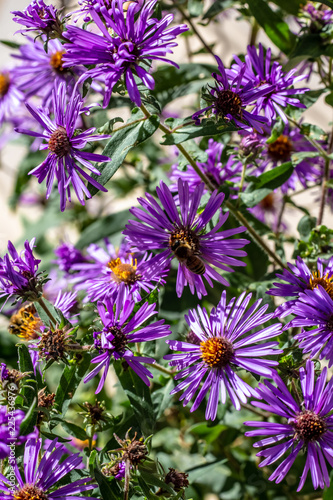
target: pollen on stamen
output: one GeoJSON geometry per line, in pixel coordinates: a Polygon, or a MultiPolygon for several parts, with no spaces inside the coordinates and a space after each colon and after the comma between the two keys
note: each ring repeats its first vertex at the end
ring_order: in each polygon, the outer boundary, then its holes
{"type": "Polygon", "coordinates": [[[66,51],[62,50],[64,51],[57,51],[52,54],[50,60],[50,65],[54,70],[58,72],[62,72],[64,71],[63,64],[63,55],[64,55],[66,51]]]}
{"type": "Polygon", "coordinates": [[[13,500],[48,500],[48,495],[43,491],[37,487],[33,485],[26,485],[20,489],[16,491],[13,495],[13,500]]]}
{"type": "Polygon", "coordinates": [[[308,285],[308,289],[314,290],[312,289],[317,288],[318,288],[319,285],[323,287],[330,297],[333,299],[333,274],[330,278],[328,273],[324,274],[326,275],[321,276],[319,271],[314,271],[309,281],[308,285]]]}
{"type": "Polygon", "coordinates": [[[311,441],[315,441],[319,439],[327,430],[327,426],[325,420],[319,415],[312,411],[306,410],[297,416],[294,426],[295,430],[295,438],[300,439],[307,443],[311,441]]]}
{"type": "Polygon", "coordinates": [[[214,337],[200,343],[200,349],[202,354],[202,358],[206,364],[212,368],[221,368],[227,365],[230,361],[233,355],[233,347],[230,341],[222,337],[214,337]]]}
{"type": "Polygon", "coordinates": [[[139,277],[137,273],[137,260],[132,259],[132,263],[123,263],[119,257],[108,262],[107,267],[113,272],[112,279],[118,283],[123,282],[127,284],[134,284],[139,277]]]}

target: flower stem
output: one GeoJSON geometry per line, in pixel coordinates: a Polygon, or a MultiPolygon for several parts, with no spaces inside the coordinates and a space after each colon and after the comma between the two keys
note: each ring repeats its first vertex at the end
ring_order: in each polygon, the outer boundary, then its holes
{"type": "Polygon", "coordinates": [[[57,322],[55,318],[54,318],[52,314],[49,310],[44,301],[42,297],[40,297],[37,301],[43,309],[50,319],[51,323],[55,324],[53,325],[55,326],[57,322]]]}
{"type": "Polygon", "coordinates": [[[251,406],[250,404],[242,403],[241,402],[241,407],[257,415],[266,419],[271,415],[267,412],[262,411],[256,408],[251,406]]]}
{"type": "MultiPolygon", "coordinates": [[[[230,202],[226,200],[225,204],[233,214],[246,228],[253,238],[273,260],[278,266],[282,268],[286,267],[283,263],[281,259],[272,251],[261,237],[249,223],[242,213],[230,202]]],[[[201,170],[198,166],[196,162],[181,144],[177,144],[176,146],[183,155],[188,161],[198,175],[205,184],[210,191],[214,191],[215,189],[208,177],[201,170]]],[[[159,127],[165,134],[170,134],[172,131],[168,127],[161,123],[160,122],[159,127]]],[[[141,104],[140,108],[147,118],[148,118],[152,115],[147,108],[142,104],[141,104]]]]}
{"type": "Polygon", "coordinates": [[[146,363],[149,365],[165,374],[173,376],[176,372],[172,370],[170,370],[159,364],[155,362],[156,363],[146,363]]]}
{"type": "Polygon", "coordinates": [[[203,38],[200,34],[192,20],[185,12],[182,7],[177,3],[179,2],[174,2],[174,5],[178,10],[181,14],[183,18],[190,26],[193,32],[197,37],[200,41],[208,53],[209,53],[214,57],[214,61],[216,62],[215,55],[213,51],[207,44],[203,38]]]}

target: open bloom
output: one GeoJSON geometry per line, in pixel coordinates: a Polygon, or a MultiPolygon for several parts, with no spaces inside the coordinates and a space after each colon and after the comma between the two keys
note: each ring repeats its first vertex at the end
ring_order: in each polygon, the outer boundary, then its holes
{"type": "Polygon", "coordinates": [[[212,75],[216,81],[215,87],[211,88],[209,94],[204,94],[203,97],[209,105],[194,114],[193,119],[197,121],[199,117],[205,112],[211,112],[219,118],[223,118],[228,121],[232,120],[237,126],[250,132],[255,129],[262,133],[263,129],[263,124],[267,123],[267,119],[252,112],[246,111],[246,106],[254,104],[261,97],[271,91],[271,86],[265,83],[259,88],[254,87],[252,81],[243,86],[243,78],[246,68],[245,63],[232,78],[228,78],[224,65],[219,57],[215,56],[218,63],[218,69],[220,74],[214,72],[212,75]]]}
{"type": "Polygon", "coordinates": [[[99,314],[104,326],[102,331],[94,333],[94,342],[95,348],[99,351],[99,355],[92,360],[92,363],[97,363],[97,365],[84,379],[85,383],[94,378],[103,367],[104,371],[95,394],[100,392],[104,384],[107,374],[111,359],[121,359],[127,363],[141,378],[145,384],[150,385],[149,378],[153,377],[150,371],[140,363],[154,363],[155,359],[144,356],[135,356],[129,344],[132,344],[154,340],[170,335],[171,331],[169,325],[164,324],[164,320],[157,321],[147,326],[142,327],[143,323],[152,316],[158,312],[155,309],[156,304],[150,304],[146,302],[142,305],[134,315],[132,315],[135,306],[135,302],[128,294],[124,285],[111,297],[106,297],[103,302],[98,302],[97,307],[99,314]]]}
{"type": "Polygon", "coordinates": [[[24,300],[35,300],[41,296],[42,286],[42,280],[39,279],[38,267],[40,260],[36,259],[33,254],[33,250],[35,239],[32,239],[30,243],[26,239],[24,246],[26,249],[19,254],[12,243],[8,241],[8,250],[9,254],[5,254],[4,258],[0,258],[0,297],[5,297],[9,298],[15,296],[24,300]]]}
{"type": "Polygon", "coordinates": [[[66,92],[69,97],[72,93],[77,79],[84,72],[85,68],[81,67],[63,67],[65,50],[64,47],[58,39],[52,39],[47,42],[47,53],[44,48],[45,37],[41,40],[27,37],[27,43],[20,46],[20,54],[14,54],[13,57],[22,61],[22,65],[17,66],[13,69],[13,73],[17,82],[19,89],[25,94],[26,98],[37,96],[42,98],[42,105],[48,108],[52,108],[53,103],[52,98],[52,92],[55,86],[59,86],[63,82],[66,86],[66,92]]]}
{"type": "Polygon", "coordinates": [[[85,111],[83,98],[74,90],[72,96],[66,104],[66,89],[65,84],[61,83],[58,88],[54,88],[52,96],[55,117],[52,122],[46,109],[38,108],[31,104],[26,103],[27,108],[38,122],[45,129],[42,133],[30,131],[20,128],[15,129],[21,133],[45,139],[48,144],[41,144],[40,149],[49,149],[48,157],[38,166],[28,173],[35,175],[40,183],[46,178],[47,187],[46,198],[50,196],[55,176],[58,182],[58,189],[60,196],[60,207],[63,212],[66,207],[66,199],[71,200],[70,184],[71,183],[80,202],[84,206],[84,193],[88,199],[91,195],[81,177],[100,190],[107,191],[103,186],[90,176],[79,166],[78,162],[96,175],[101,174],[89,161],[97,161],[104,162],[111,159],[106,156],[93,153],[80,151],[90,141],[100,141],[110,136],[92,135],[96,128],[91,128],[82,132],[76,131],[75,126],[79,115],[85,111]]]}
{"type": "Polygon", "coordinates": [[[38,31],[45,34],[49,34],[55,30],[61,33],[60,29],[62,21],[59,16],[59,11],[52,5],[46,5],[43,0],[33,0],[24,11],[13,11],[14,16],[13,21],[26,27],[18,32],[25,33],[31,31],[38,31]]]}
{"type": "Polygon", "coordinates": [[[95,244],[90,245],[86,250],[91,260],[85,259],[85,262],[76,263],[71,266],[71,270],[75,272],[69,279],[75,286],[77,290],[86,290],[85,302],[102,300],[107,296],[118,290],[122,283],[137,302],[141,298],[141,291],[149,292],[159,284],[162,285],[165,283],[164,277],[168,274],[169,268],[169,262],[166,258],[164,262],[148,253],[135,256],[131,251],[128,242],[122,241],[118,250],[116,251],[113,245],[105,238],[106,251],[105,249],[95,244]]]}
{"type": "Polygon", "coordinates": [[[53,440],[47,449],[39,463],[39,455],[42,444],[42,439],[29,439],[25,447],[23,459],[24,467],[24,474],[23,479],[17,467],[15,467],[16,483],[14,487],[10,481],[2,475],[0,475],[0,486],[1,498],[4,500],[25,500],[30,499],[51,500],[55,499],[62,500],[65,498],[76,498],[88,499],[92,497],[78,496],[82,492],[95,489],[96,485],[92,484],[85,484],[90,482],[91,478],[87,477],[71,482],[65,486],[61,486],[54,490],[56,483],[62,479],[68,473],[80,466],[82,460],[79,454],[73,454],[62,460],[63,456],[62,449],[57,446],[57,439],[53,440]]]}
{"type": "Polygon", "coordinates": [[[100,6],[99,13],[92,7],[89,13],[99,30],[100,34],[90,32],[77,27],[69,25],[63,35],[72,42],[65,45],[64,66],[87,65],[95,65],[94,69],[89,69],[82,78],[103,79],[105,86],[104,106],[108,105],[114,85],[124,76],[126,86],[130,99],[138,105],[142,105],[139,90],[133,75],[137,75],[148,89],[153,89],[155,81],[149,72],[148,61],[159,60],[176,65],[165,57],[177,44],[173,40],[180,34],[189,29],[184,25],[168,28],[173,19],[173,14],[168,14],[160,20],[151,17],[157,0],[148,0],[142,7],[136,2],[131,2],[128,9],[124,9],[124,0],[114,0],[109,11],[104,5],[100,6]]]}
{"type": "Polygon", "coordinates": [[[269,359],[262,359],[262,357],[278,354],[283,351],[275,349],[279,342],[260,342],[277,336],[281,329],[281,324],[274,324],[256,332],[249,334],[251,330],[255,329],[271,319],[274,314],[264,314],[267,309],[267,304],[258,309],[261,300],[256,301],[252,306],[247,309],[252,295],[243,293],[238,298],[234,298],[227,304],[225,290],[217,307],[212,309],[209,315],[205,309],[198,306],[197,310],[192,310],[185,318],[192,331],[200,341],[192,343],[173,340],[166,340],[172,350],[181,352],[164,356],[172,366],[177,366],[181,371],[176,375],[175,380],[184,379],[173,390],[171,394],[184,390],[180,398],[185,407],[194,396],[197,390],[199,391],[190,411],[195,411],[210,390],[206,412],[206,419],[214,420],[216,416],[219,398],[225,405],[227,393],[236,409],[240,411],[241,403],[246,403],[248,397],[257,395],[256,390],[238,376],[235,369],[240,368],[255,374],[272,378],[275,371],[271,366],[277,366],[279,362],[269,359]]]}
{"type": "MultiPolygon", "coordinates": [[[[298,88],[296,89],[290,88],[296,83],[305,78],[305,75],[296,76],[297,69],[293,69],[288,72],[284,72],[281,65],[276,61],[271,64],[271,49],[267,49],[266,54],[260,42],[258,54],[255,46],[248,46],[245,61],[246,68],[242,78],[242,82],[245,86],[251,84],[251,88],[259,88],[263,85],[268,84],[272,87],[269,92],[259,96],[252,111],[258,113],[262,110],[271,125],[278,114],[287,125],[288,119],[283,110],[285,108],[290,105],[300,108],[307,108],[298,99],[292,96],[303,93],[310,89],[304,88],[298,88]]],[[[226,71],[227,75],[231,78],[237,77],[243,70],[244,64],[238,57],[234,55],[234,59],[237,63],[232,65],[231,69],[226,71]]]]}
{"type": "Polygon", "coordinates": [[[158,255],[162,263],[166,257],[176,257],[179,262],[176,290],[179,297],[181,296],[185,285],[189,284],[191,293],[197,292],[199,298],[207,294],[203,280],[203,276],[212,287],[212,280],[216,280],[228,287],[227,280],[216,271],[215,267],[227,271],[232,272],[230,265],[245,266],[246,264],[234,258],[246,256],[245,252],[239,249],[249,242],[244,239],[227,239],[231,236],[245,231],[244,226],[220,232],[221,228],[228,217],[229,213],[223,214],[220,209],[225,194],[214,191],[203,211],[197,215],[204,188],[203,182],[190,194],[188,183],[178,179],[179,213],[169,188],[162,181],[156,189],[162,208],[150,194],[146,194],[147,200],[139,197],[138,201],[145,211],[140,208],[133,208],[129,211],[140,220],[138,221],[130,220],[124,232],[130,242],[138,252],[146,248],[164,251],[158,255]],[[220,213],[219,220],[210,231],[206,228],[218,210],[220,213]]]}
{"type": "Polygon", "coordinates": [[[310,353],[311,358],[319,355],[319,359],[327,359],[330,368],[333,364],[333,283],[327,291],[319,283],[318,287],[311,290],[304,290],[304,293],[300,293],[299,297],[293,306],[291,311],[296,317],[285,327],[302,327],[301,332],[294,337],[300,341],[299,347],[306,353],[310,353]]]}
{"type": "Polygon", "coordinates": [[[302,451],[306,451],[306,462],[297,491],[301,490],[304,485],[307,475],[310,470],[313,485],[315,489],[330,485],[329,475],[327,469],[325,458],[332,467],[333,463],[333,417],[331,413],[333,402],[333,376],[326,386],[327,368],[325,367],[315,383],[314,363],[308,360],[305,368],[301,367],[299,371],[302,394],[295,400],[280,377],[275,375],[274,380],[277,386],[276,388],[269,380],[259,384],[258,393],[263,401],[252,402],[253,405],[278,416],[283,418],[283,423],[273,422],[259,422],[253,421],[245,422],[245,425],[258,428],[257,429],[245,432],[245,436],[268,436],[255,443],[254,447],[266,447],[256,455],[266,458],[260,463],[260,467],[268,466],[276,462],[290,449],[289,455],[276,467],[269,479],[278,483],[283,480],[292,466],[298,454],[302,451]]]}
{"type": "Polygon", "coordinates": [[[296,258],[296,266],[289,263],[288,264],[290,270],[284,269],[281,274],[276,274],[276,276],[287,283],[272,283],[277,288],[273,288],[266,292],[269,295],[285,297],[296,297],[295,299],[289,300],[284,303],[276,309],[275,316],[282,318],[292,313],[292,309],[297,302],[300,294],[301,293],[308,289],[312,290],[320,285],[325,289],[333,300],[333,257],[329,261],[325,267],[323,263],[319,258],[317,262],[317,271],[311,271],[300,256],[296,258]]]}

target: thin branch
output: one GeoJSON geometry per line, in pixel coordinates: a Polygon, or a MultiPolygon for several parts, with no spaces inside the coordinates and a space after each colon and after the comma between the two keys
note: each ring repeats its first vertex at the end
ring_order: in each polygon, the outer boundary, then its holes
{"type": "Polygon", "coordinates": [[[54,325],[55,326],[57,322],[55,318],[54,318],[52,314],[49,310],[44,301],[42,297],[40,297],[37,301],[41,306],[45,312],[48,316],[50,320],[54,325]]]}

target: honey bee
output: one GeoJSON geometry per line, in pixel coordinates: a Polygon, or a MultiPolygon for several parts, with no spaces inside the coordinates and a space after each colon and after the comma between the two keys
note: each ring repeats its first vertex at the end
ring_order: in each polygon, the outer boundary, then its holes
{"type": "Polygon", "coordinates": [[[176,239],[171,245],[171,249],[174,253],[177,258],[180,262],[185,262],[186,267],[195,274],[201,275],[205,273],[205,265],[199,256],[195,254],[189,244],[181,240],[176,239]]]}

